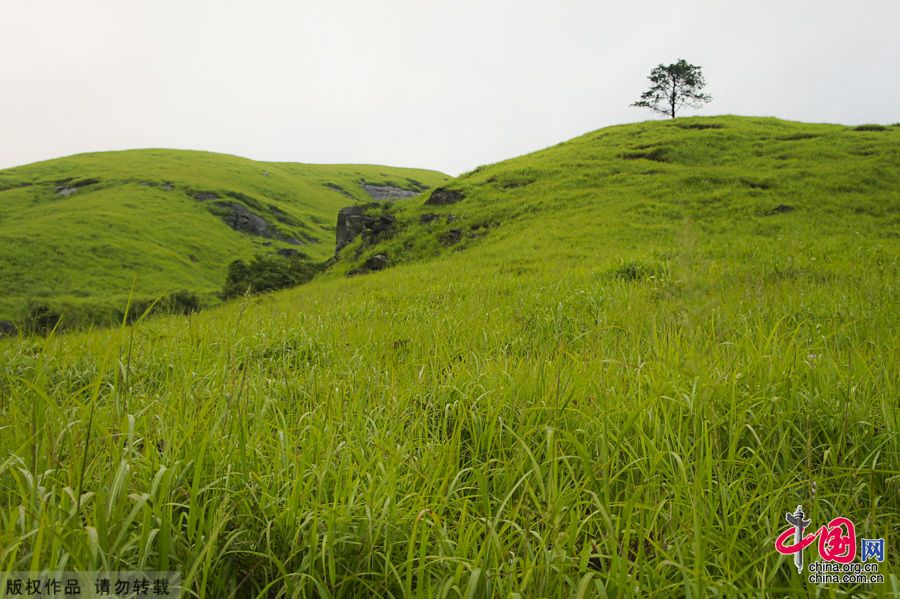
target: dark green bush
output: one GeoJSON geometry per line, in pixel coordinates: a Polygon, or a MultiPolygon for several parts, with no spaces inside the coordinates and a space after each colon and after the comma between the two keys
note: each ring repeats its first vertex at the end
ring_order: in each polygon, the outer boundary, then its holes
{"type": "Polygon", "coordinates": [[[644,264],[633,261],[624,262],[618,267],[614,269],[609,273],[613,279],[629,282],[633,282],[648,279],[658,279],[663,277],[666,273],[666,269],[664,265],[660,264],[644,264]]]}
{"type": "Polygon", "coordinates": [[[198,311],[203,307],[200,299],[196,293],[182,289],[171,293],[162,299],[159,303],[159,310],[154,310],[169,314],[190,314],[198,311]]]}
{"type": "MultiPolygon", "coordinates": [[[[203,307],[202,302],[196,293],[182,289],[168,294],[158,299],[152,298],[136,298],[132,299],[126,313],[124,308],[116,312],[114,322],[105,324],[117,325],[124,321],[128,324],[133,324],[146,315],[155,315],[190,314],[198,311],[203,307]]],[[[98,324],[102,324],[101,320],[93,319],[98,324]]]]}
{"type": "Polygon", "coordinates": [[[26,310],[21,329],[28,334],[33,334],[46,335],[55,328],[62,329],[62,314],[58,311],[45,304],[33,301],[29,301],[26,306],[26,310]]]}
{"type": "Polygon", "coordinates": [[[258,257],[248,263],[241,260],[234,261],[229,266],[223,291],[224,298],[228,299],[248,293],[262,293],[282,289],[300,284],[310,280],[319,269],[316,264],[297,258],[289,258],[278,256],[258,257]]]}

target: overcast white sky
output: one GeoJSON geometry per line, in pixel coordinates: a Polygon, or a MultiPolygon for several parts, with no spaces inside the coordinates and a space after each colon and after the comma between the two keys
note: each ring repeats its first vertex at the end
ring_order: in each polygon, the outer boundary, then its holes
{"type": "Polygon", "coordinates": [[[226,152],[261,160],[374,163],[433,168],[452,174],[541,148],[603,126],[658,117],[629,106],[646,87],[646,76],[654,65],[682,57],[703,67],[713,101],[703,114],[772,115],[789,119],[850,124],[900,121],[900,3],[896,0],[631,1],[355,0],[145,0],[0,0],[0,168],[79,152],[142,147],[172,147],[226,152]]]}

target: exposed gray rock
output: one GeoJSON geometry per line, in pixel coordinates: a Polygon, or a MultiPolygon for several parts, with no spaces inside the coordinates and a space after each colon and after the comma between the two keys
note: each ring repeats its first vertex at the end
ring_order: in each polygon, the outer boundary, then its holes
{"type": "Polygon", "coordinates": [[[442,187],[434,190],[428,200],[426,200],[425,205],[447,205],[454,204],[465,198],[461,191],[448,189],[442,187]]]}
{"type": "Polygon", "coordinates": [[[336,253],[361,235],[368,242],[373,242],[378,238],[391,232],[395,221],[393,216],[385,213],[378,216],[368,216],[365,212],[369,209],[378,207],[379,203],[371,203],[363,205],[356,205],[343,208],[339,211],[336,229],[336,253]]]}
{"type": "Polygon", "coordinates": [[[430,223],[440,218],[440,215],[436,214],[428,213],[420,216],[420,223],[425,224],[430,223]]]}
{"type": "Polygon", "coordinates": [[[0,338],[7,337],[15,337],[18,333],[18,329],[12,322],[4,320],[0,320],[0,338]]]}
{"type": "Polygon", "coordinates": [[[380,254],[371,257],[364,263],[363,267],[370,271],[375,271],[384,269],[388,264],[388,260],[386,256],[380,254]]]}
{"type": "Polygon", "coordinates": [[[447,246],[455,245],[461,241],[463,236],[463,232],[458,229],[452,229],[440,236],[441,243],[447,246]]]}
{"type": "Polygon", "coordinates": [[[219,198],[219,195],[213,192],[200,192],[193,195],[196,200],[201,201],[214,200],[219,198]]]}
{"type": "Polygon", "coordinates": [[[293,257],[297,256],[300,252],[298,250],[289,248],[281,248],[277,250],[278,254],[285,257],[293,257]]]}
{"type": "Polygon", "coordinates": [[[361,205],[355,205],[340,209],[338,215],[336,229],[336,244],[335,253],[337,253],[362,233],[363,227],[363,222],[367,206],[361,205]]]}
{"type": "Polygon", "coordinates": [[[218,206],[231,210],[223,215],[223,219],[232,229],[263,237],[270,237],[272,233],[269,223],[264,219],[253,213],[241,204],[230,202],[219,202],[218,206]]]}
{"type": "MultiPolygon", "coordinates": [[[[292,245],[305,245],[304,241],[282,231],[279,227],[269,220],[260,216],[242,202],[247,201],[253,206],[253,199],[238,193],[226,192],[229,197],[241,197],[243,201],[230,201],[226,199],[222,199],[206,204],[209,211],[220,218],[231,228],[237,231],[260,237],[280,240],[292,245]]],[[[213,199],[220,197],[214,192],[199,192],[193,196],[201,201],[213,199]]],[[[273,206],[269,206],[275,217],[283,213],[273,206]]],[[[314,237],[304,234],[299,235],[305,239],[315,241],[314,237]]]]}
{"type": "Polygon", "coordinates": [[[390,200],[411,197],[417,195],[419,192],[404,189],[392,186],[386,186],[372,185],[363,183],[362,187],[372,198],[380,200],[390,200]]]}
{"type": "Polygon", "coordinates": [[[767,212],[768,215],[772,215],[792,212],[796,210],[794,206],[783,204],[779,204],[767,212]]]}
{"type": "Polygon", "coordinates": [[[377,238],[383,234],[391,231],[396,220],[394,216],[385,213],[376,217],[370,216],[363,217],[363,237],[368,242],[372,242],[377,238]]]}
{"type": "Polygon", "coordinates": [[[84,178],[76,180],[69,179],[57,180],[58,185],[55,189],[56,194],[63,197],[67,197],[75,193],[81,188],[98,183],[101,181],[95,178],[84,178]]]}
{"type": "Polygon", "coordinates": [[[353,275],[360,274],[364,274],[368,272],[372,272],[381,270],[387,267],[388,263],[388,259],[385,255],[379,254],[369,258],[363,265],[356,269],[350,271],[348,274],[353,275]]]}

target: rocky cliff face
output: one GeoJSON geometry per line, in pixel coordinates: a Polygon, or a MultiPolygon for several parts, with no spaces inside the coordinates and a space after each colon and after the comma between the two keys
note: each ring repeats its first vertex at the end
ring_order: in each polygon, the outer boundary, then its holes
{"type": "MultiPolygon", "coordinates": [[[[375,202],[345,207],[340,210],[337,217],[335,255],[361,235],[365,245],[372,245],[380,240],[391,236],[395,231],[396,218],[390,213],[392,203],[388,202],[375,202]]],[[[454,204],[463,200],[465,196],[461,191],[438,187],[423,204],[440,206],[454,204]]],[[[455,229],[441,237],[441,242],[445,245],[456,245],[462,238],[463,232],[455,229]]],[[[420,223],[426,224],[443,217],[436,214],[423,214],[420,223]]],[[[447,223],[455,219],[455,215],[446,215],[447,223]]],[[[358,272],[365,272],[379,268],[358,269],[358,272]]],[[[381,189],[399,189],[385,187],[381,189]]]]}
{"type": "Polygon", "coordinates": [[[425,205],[447,205],[454,204],[461,201],[465,197],[461,191],[449,189],[441,187],[434,190],[431,195],[425,203],[425,205]]]}
{"type": "MultiPolygon", "coordinates": [[[[292,245],[303,245],[303,241],[283,232],[280,228],[239,201],[234,201],[223,199],[215,192],[199,192],[192,195],[197,200],[206,204],[209,210],[224,221],[233,230],[259,237],[281,240],[292,245]]],[[[297,224],[277,207],[269,205],[269,211],[274,218],[286,224],[297,224]]],[[[259,204],[243,194],[235,193],[228,193],[231,197],[259,204]]],[[[315,238],[309,237],[306,241],[316,241],[315,238]]]]}
{"type": "Polygon", "coordinates": [[[366,243],[371,244],[391,234],[395,223],[395,217],[388,212],[390,204],[369,203],[369,204],[345,207],[339,211],[336,232],[336,254],[344,247],[353,241],[356,237],[361,236],[366,243]],[[381,213],[373,214],[376,208],[381,208],[381,213]]]}
{"type": "Polygon", "coordinates": [[[362,187],[372,198],[380,200],[389,199],[387,200],[412,197],[418,194],[420,191],[404,189],[392,186],[382,185],[372,185],[363,183],[362,187]]]}
{"type": "Polygon", "coordinates": [[[336,254],[344,247],[350,243],[363,232],[363,221],[366,209],[378,205],[376,204],[367,204],[350,206],[340,209],[337,219],[336,232],[336,243],[335,252],[336,254]]]}

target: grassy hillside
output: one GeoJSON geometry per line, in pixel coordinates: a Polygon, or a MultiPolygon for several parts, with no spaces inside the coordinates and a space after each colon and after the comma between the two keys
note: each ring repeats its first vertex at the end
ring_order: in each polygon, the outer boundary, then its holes
{"type": "Polygon", "coordinates": [[[394,235],[367,247],[361,239],[346,247],[331,272],[295,290],[249,298],[192,317],[156,319],[128,328],[0,344],[0,569],[178,569],[191,590],[203,596],[627,597],[898,594],[896,563],[900,509],[898,259],[900,255],[900,127],[869,130],[751,118],[717,117],[606,128],[541,152],[479,169],[450,183],[464,198],[450,206],[423,206],[423,197],[397,204],[394,235]],[[884,585],[809,585],[773,547],[786,513],[802,503],[815,528],[840,515],[854,520],[858,537],[887,539],[884,585]],[[377,254],[387,257],[388,269],[366,275],[344,276],[377,254]]]}
{"type": "Polygon", "coordinates": [[[467,199],[451,206],[431,206],[412,201],[397,213],[399,234],[373,248],[358,243],[344,251],[344,270],[351,270],[376,253],[385,254],[394,265],[478,247],[477,256],[499,263],[529,265],[551,258],[581,265],[601,259],[643,260],[649,268],[658,263],[670,263],[672,254],[686,251],[685,243],[732,254],[722,266],[802,269],[812,257],[803,252],[804,245],[833,245],[831,260],[852,262],[860,251],[859,236],[885,241],[895,239],[900,229],[900,126],[882,128],[803,124],[768,118],[715,117],[644,123],[602,129],[542,151],[464,174],[450,186],[467,199]],[[764,252],[777,264],[744,264],[756,252],[764,252]]]}
{"type": "Polygon", "coordinates": [[[319,262],[333,254],[335,218],[340,207],[372,200],[360,183],[396,186],[412,190],[438,185],[448,177],[432,171],[363,165],[314,165],[258,162],[233,156],[202,152],[163,150],[138,150],[85,154],[0,171],[0,319],[19,320],[28,301],[43,303],[71,316],[100,319],[124,309],[133,284],[135,296],[152,298],[181,288],[198,293],[209,303],[222,288],[228,263],[236,259],[275,253],[278,249],[298,251],[319,262]],[[267,229],[262,235],[234,228],[235,207],[265,221],[267,229]]]}

